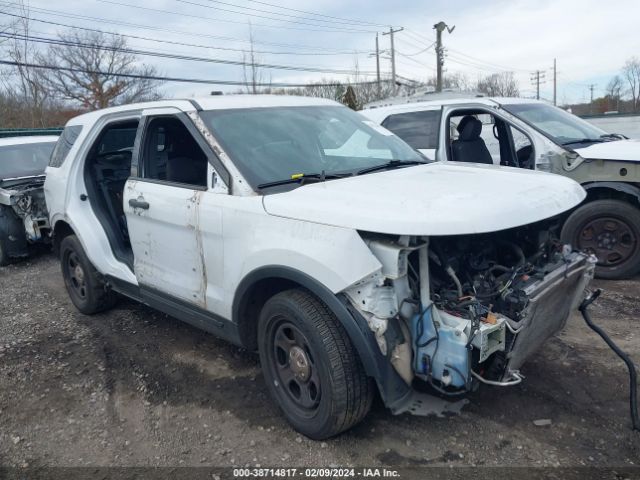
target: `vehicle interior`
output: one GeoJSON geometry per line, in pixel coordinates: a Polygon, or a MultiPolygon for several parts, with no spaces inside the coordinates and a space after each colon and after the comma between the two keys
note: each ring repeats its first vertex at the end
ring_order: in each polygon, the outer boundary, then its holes
{"type": "MultiPolygon", "coordinates": [[[[90,202],[108,237],[116,258],[132,267],[133,263],[133,256],[124,208],[124,190],[127,179],[131,176],[132,156],[139,120],[113,123],[105,127],[89,152],[85,164],[85,182],[90,202]]],[[[186,127],[178,118],[167,116],[152,119],[147,127],[140,160],[141,166],[139,177],[162,182],[176,186],[202,189],[207,187],[207,156],[186,127]]]]}
{"type": "Polygon", "coordinates": [[[123,197],[125,184],[131,173],[132,154],[139,120],[114,123],[109,125],[103,130],[87,155],[85,166],[85,183],[91,205],[104,228],[116,257],[132,266],[133,258],[123,206],[123,197]]]}
{"type": "Polygon", "coordinates": [[[146,129],[142,154],[142,168],[141,177],[149,179],[187,185],[192,187],[207,188],[207,171],[208,161],[207,156],[184,124],[178,118],[166,116],[152,119],[146,129]]]}
{"type": "Polygon", "coordinates": [[[529,137],[500,118],[482,110],[465,109],[453,112],[448,118],[448,127],[447,131],[449,148],[448,155],[450,160],[460,162],[469,162],[500,165],[531,169],[535,167],[533,146],[529,137]]]}

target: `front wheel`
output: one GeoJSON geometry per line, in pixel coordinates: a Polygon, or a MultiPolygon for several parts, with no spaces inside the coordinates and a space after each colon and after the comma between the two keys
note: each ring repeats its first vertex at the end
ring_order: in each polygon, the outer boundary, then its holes
{"type": "Polygon", "coordinates": [[[369,411],[373,396],[373,387],[346,332],[331,311],[319,300],[308,292],[300,290],[289,290],[278,294],[267,301],[261,312],[258,329],[258,341],[261,364],[266,382],[272,396],[280,407],[284,415],[296,430],[310,438],[318,440],[333,436],[350,428],[362,420],[369,411]]]}
{"type": "Polygon", "coordinates": [[[563,241],[572,244],[575,248],[594,254],[598,259],[595,274],[598,278],[609,279],[622,279],[631,277],[640,270],[640,210],[625,202],[618,200],[597,200],[582,205],[571,214],[564,224],[561,235],[563,241]]]}

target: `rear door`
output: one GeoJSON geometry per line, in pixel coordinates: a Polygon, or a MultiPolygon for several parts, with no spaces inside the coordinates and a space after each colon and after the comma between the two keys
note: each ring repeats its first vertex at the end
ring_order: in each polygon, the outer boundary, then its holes
{"type": "Polygon", "coordinates": [[[208,178],[208,161],[202,140],[186,115],[174,109],[165,109],[161,112],[151,110],[144,112],[139,129],[131,177],[126,184],[124,194],[124,206],[134,258],[134,271],[139,284],[146,294],[167,295],[204,308],[206,285],[199,232],[198,206],[202,195],[207,190],[208,178]]]}

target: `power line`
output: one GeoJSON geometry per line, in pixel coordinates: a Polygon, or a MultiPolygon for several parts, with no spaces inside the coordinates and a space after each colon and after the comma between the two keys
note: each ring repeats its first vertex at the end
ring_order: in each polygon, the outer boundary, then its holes
{"type": "MultiPolygon", "coordinates": [[[[109,19],[101,17],[96,17],[53,10],[31,6],[30,10],[43,14],[56,16],[66,18],[84,20],[115,25],[169,33],[200,38],[207,38],[216,40],[233,41],[243,43],[252,43],[245,38],[241,38],[198,33],[181,30],[170,29],[154,26],[145,25],[109,19]]],[[[326,47],[300,44],[292,44],[271,42],[259,41],[254,41],[253,44],[290,48],[296,48],[327,52],[331,50],[326,47]]],[[[15,8],[20,4],[8,2],[3,2],[4,7],[15,8]]],[[[334,52],[348,53],[352,52],[336,51],[334,52]]]]}
{"type": "Polygon", "coordinates": [[[360,23],[369,25],[373,26],[384,27],[388,27],[388,25],[372,23],[364,21],[359,20],[333,16],[321,14],[303,10],[300,10],[288,7],[282,7],[282,6],[258,0],[246,0],[253,3],[254,3],[272,7],[294,12],[307,14],[314,15],[327,18],[350,21],[356,23],[360,23]]]}
{"type": "Polygon", "coordinates": [[[436,41],[429,45],[429,46],[415,53],[408,54],[404,53],[401,53],[398,51],[399,54],[405,57],[411,57],[419,55],[424,53],[430,50],[436,43],[436,41]]]}
{"type": "Polygon", "coordinates": [[[455,53],[460,56],[465,57],[476,63],[486,65],[492,67],[497,70],[516,72],[516,71],[524,73],[529,73],[529,70],[514,68],[500,65],[495,63],[487,62],[476,57],[474,57],[454,49],[448,47],[448,50],[455,53]]]}
{"type": "Polygon", "coordinates": [[[469,61],[470,60],[461,59],[454,55],[447,52],[446,56],[449,61],[457,64],[471,67],[482,71],[496,73],[503,73],[508,71],[495,68],[469,61]]]}
{"type": "Polygon", "coordinates": [[[411,36],[415,39],[422,43],[423,42],[427,43],[433,41],[433,38],[430,39],[427,37],[417,33],[410,29],[405,29],[405,33],[411,36]]]}
{"type": "MultiPolygon", "coordinates": [[[[136,35],[123,34],[105,31],[103,30],[84,27],[80,27],[73,25],[45,20],[4,12],[0,12],[0,14],[14,17],[45,24],[64,27],[79,30],[94,32],[108,35],[135,39],[140,40],[181,46],[239,52],[246,52],[246,49],[223,47],[182,42],[153,38],[136,35]]],[[[324,56],[345,55],[356,55],[370,53],[365,51],[339,52],[335,53],[321,52],[298,52],[276,51],[268,51],[256,50],[255,53],[260,54],[280,55],[303,56],[313,56],[320,55],[324,56]]]]}
{"type": "MultiPolygon", "coordinates": [[[[244,86],[247,82],[224,80],[219,80],[188,78],[151,75],[112,73],[99,70],[73,68],[13,61],[0,60],[0,65],[16,66],[28,68],[41,69],[74,73],[82,73],[94,75],[101,75],[109,77],[117,77],[181,83],[193,83],[219,85],[244,86]]],[[[265,83],[255,83],[256,86],[267,87],[293,87],[326,86],[336,86],[343,84],[339,82],[325,83],[308,83],[302,84],[273,82],[265,83]]],[[[377,83],[374,81],[346,83],[350,85],[363,85],[377,83]]]]}
{"type": "MultiPolygon", "coordinates": [[[[218,4],[255,12],[270,14],[293,18],[297,20],[308,20],[316,22],[332,23],[341,25],[362,26],[373,26],[386,27],[386,25],[377,24],[355,20],[342,19],[335,17],[330,17],[327,19],[321,18],[325,16],[318,14],[310,14],[315,16],[310,17],[300,16],[297,10],[292,10],[296,12],[295,15],[250,7],[220,0],[205,0],[210,3],[218,4]]],[[[183,3],[192,3],[180,0],[174,0],[183,3]]],[[[212,8],[217,8],[211,6],[203,5],[212,8]]],[[[243,12],[234,12],[237,13],[245,13],[243,12]]],[[[285,7],[277,7],[281,8],[285,9],[285,7]]]]}
{"type": "MultiPolygon", "coordinates": [[[[136,5],[110,0],[97,0],[98,2],[121,6],[160,13],[200,19],[204,19],[217,22],[232,23],[246,25],[245,21],[225,19],[197,15],[174,11],[136,5]]],[[[326,28],[322,29],[313,29],[298,27],[290,27],[279,25],[257,24],[252,24],[258,27],[273,28],[295,30],[335,33],[376,33],[372,30],[346,29],[336,27],[330,30],[326,28]]],[[[303,22],[299,22],[280,20],[276,18],[275,20],[303,25],[319,26],[303,22]]]]}
{"type": "Polygon", "coordinates": [[[424,48],[424,44],[423,42],[417,43],[410,38],[403,37],[399,36],[397,40],[413,48],[422,49],[424,48]]]}
{"type": "Polygon", "coordinates": [[[203,62],[230,65],[260,67],[260,68],[321,73],[347,74],[352,75],[356,74],[369,75],[375,75],[375,72],[347,70],[285,65],[246,62],[242,61],[201,57],[197,57],[173,53],[126,48],[93,45],[80,42],[76,42],[54,38],[38,37],[27,35],[0,33],[0,38],[11,38],[23,41],[47,44],[52,45],[69,46],[90,49],[100,48],[100,50],[115,51],[135,55],[159,57],[179,60],[203,62]]]}
{"type": "Polygon", "coordinates": [[[422,67],[427,68],[433,71],[435,69],[430,65],[415,59],[409,56],[405,55],[398,51],[395,52],[400,55],[400,56],[421,66],[422,67]]]}

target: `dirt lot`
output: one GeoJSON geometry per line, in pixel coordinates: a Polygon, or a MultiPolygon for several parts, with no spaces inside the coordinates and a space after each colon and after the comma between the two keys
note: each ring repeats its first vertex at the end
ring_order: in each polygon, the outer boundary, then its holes
{"type": "MultiPolygon", "coordinates": [[[[485,387],[474,393],[460,415],[448,418],[393,416],[378,402],[362,425],[328,442],[313,442],[296,434],[284,421],[268,397],[255,355],[231,346],[210,335],[125,299],[111,312],[90,317],[77,313],[67,296],[55,257],[45,254],[26,262],[0,269],[0,465],[21,467],[58,466],[207,466],[367,466],[378,465],[403,466],[439,465],[456,466],[632,466],[640,463],[640,434],[630,431],[627,375],[622,363],[576,315],[565,331],[524,367],[525,383],[508,389],[485,387]],[[549,418],[551,425],[537,426],[533,421],[549,418]]],[[[593,310],[593,316],[638,363],[640,359],[640,281],[595,282],[606,291],[593,310]]]]}

